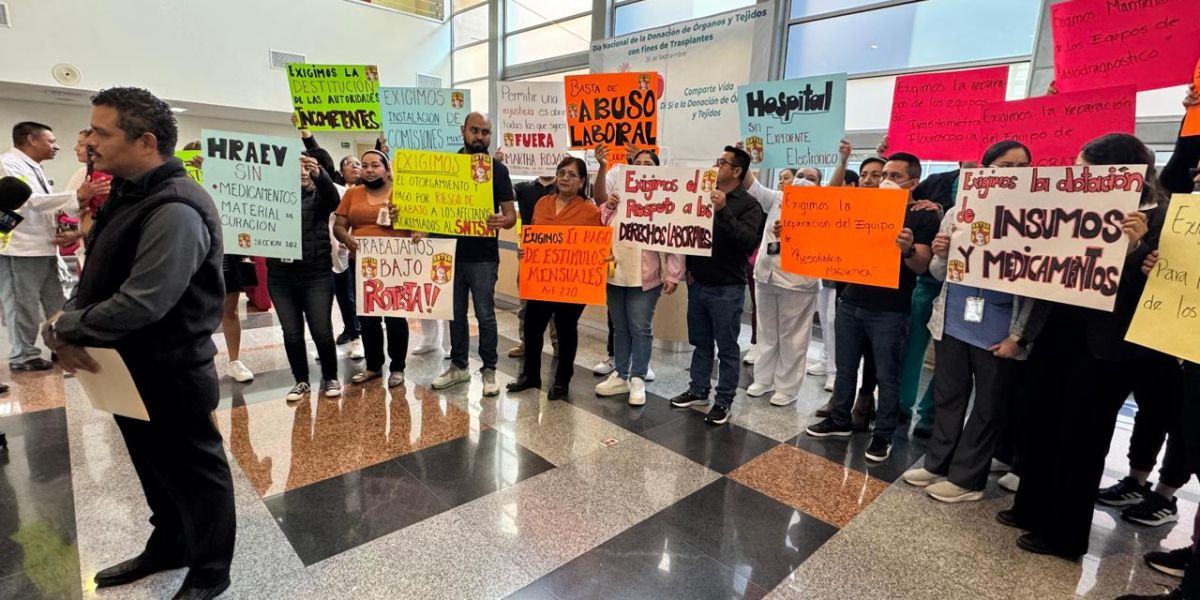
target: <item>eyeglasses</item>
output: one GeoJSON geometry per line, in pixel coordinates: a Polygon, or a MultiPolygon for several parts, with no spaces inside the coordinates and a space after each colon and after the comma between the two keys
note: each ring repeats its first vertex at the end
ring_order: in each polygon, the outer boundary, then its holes
{"type": "Polygon", "coordinates": [[[556,177],[564,179],[581,179],[582,177],[575,172],[564,169],[561,169],[556,172],[556,177]]]}
{"type": "Polygon", "coordinates": [[[732,162],[727,160],[723,158],[718,158],[714,163],[713,167],[719,168],[726,165],[733,167],[734,166],[732,162]]]}

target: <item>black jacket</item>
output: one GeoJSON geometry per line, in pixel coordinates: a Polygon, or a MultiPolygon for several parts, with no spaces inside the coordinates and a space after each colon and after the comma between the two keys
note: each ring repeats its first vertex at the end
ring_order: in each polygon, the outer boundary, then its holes
{"type": "Polygon", "coordinates": [[[711,285],[745,285],[749,259],[761,241],[766,215],[757,201],[740,185],[726,194],[726,207],[714,213],[713,226],[712,257],[688,255],[686,260],[689,273],[696,283],[711,285]]]}
{"type": "Polygon", "coordinates": [[[314,182],[314,188],[301,192],[301,237],[302,259],[290,261],[272,258],[266,260],[270,271],[297,271],[329,273],[332,268],[332,249],[329,228],[329,217],[337,208],[340,202],[340,196],[329,175],[322,169],[314,182]]]}

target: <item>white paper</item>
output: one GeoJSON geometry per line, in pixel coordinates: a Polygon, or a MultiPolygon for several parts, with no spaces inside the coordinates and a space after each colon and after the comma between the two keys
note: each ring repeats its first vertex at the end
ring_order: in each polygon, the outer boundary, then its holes
{"type": "Polygon", "coordinates": [[[93,348],[86,348],[87,352],[99,367],[99,372],[91,373],[82,370],[76,371],[76,378],[80,383],[94,408],[105,412],[146,421],[150,421],[145,405],[126,365],[117,351],[113,349],[93,348]]]}

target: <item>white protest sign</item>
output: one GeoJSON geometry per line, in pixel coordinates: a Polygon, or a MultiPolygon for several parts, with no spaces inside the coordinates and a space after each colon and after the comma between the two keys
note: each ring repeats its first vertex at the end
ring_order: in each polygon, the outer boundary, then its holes
{"type": "Polygon", "coordinates": [[[359,248],[356,254],[356,311],[359,316],[444,320],[453,320],[453,286],[456,240],[427,238],[419,241],[398,237],[358,237],[359,248]]]}
{"type": "Polygon", "coordinates": [[[710,196],[716,185],[716,169],[627,165],[620,170],[615,191],[621,198],[614,221],[616,233],[613,244],[663,252],[703,256],[712,256],[713,209],[710,196]]]}

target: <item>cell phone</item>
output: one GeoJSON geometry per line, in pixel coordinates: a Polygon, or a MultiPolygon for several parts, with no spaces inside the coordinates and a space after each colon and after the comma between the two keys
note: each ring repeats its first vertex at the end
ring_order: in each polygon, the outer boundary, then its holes
{"type": "Polygon", "coordinates": [[[767,255],[776,255],[780,254],[780,242],[772,242],[768,244],[767,251],[767,255]]]}

